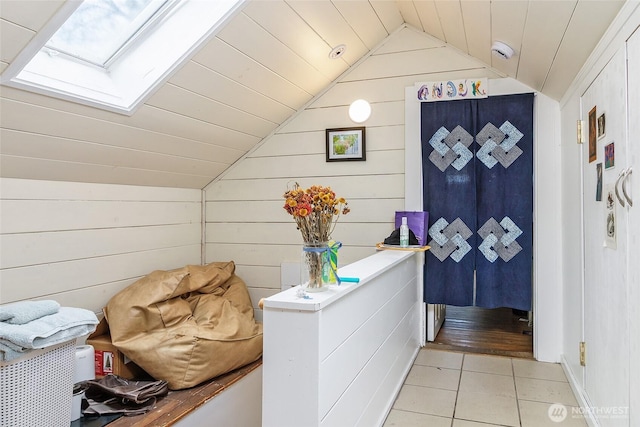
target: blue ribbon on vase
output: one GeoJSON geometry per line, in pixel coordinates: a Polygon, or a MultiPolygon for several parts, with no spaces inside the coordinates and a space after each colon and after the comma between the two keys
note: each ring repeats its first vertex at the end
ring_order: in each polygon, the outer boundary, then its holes
{"type": "Polygon", "coordinates": [[[332,244],[325,247],[315,247],[303,246],[303,252],[324,253],[323,257],[327,258],[325,262],[330,266],[332,272],[336,278],[337,284],[339,285],[341,284],[341,280],[337,273],[336,269],[331,262],[330,255],[333,250],[337,251],[341,248],[342,244],[341,242],[333,242],[332,244]]]}

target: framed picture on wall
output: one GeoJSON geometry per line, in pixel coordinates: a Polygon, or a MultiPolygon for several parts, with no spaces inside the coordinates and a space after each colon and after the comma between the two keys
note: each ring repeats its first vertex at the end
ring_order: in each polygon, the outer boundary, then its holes
{"type": "Polygon", "coordinates": [[[604,246],[611,249],[617,249],[616,234],[617,229],[616,218],[615,188],[614,184],[606,184],[605,214],[604,218],[605,224],[604,246]]]}
{"type": "Polygon", "coordinates": [[[588,112],[589,128],[589,164],[597,159],[597,125],[596,108],[595,106],[588,112]]]}
{"type": "Polygon", "coordinates": [[[366,150],[365,127],[353,127],[347,128],[326,129],[326,162],[337,161],[362,161],[366,160],[366,150]]]}
{"type": "Polygon", "coordinates": [[[609,169],[615,166],[615,149],[614,142],[609,143],[611,144],[606,145],[604,149],[605,161],[605,169],[609,169]]]}
{"type": "Polygon", "coordinates": [[[602,188],[603,180],[602,182],[603,172],[602,168],[603,164],[599,162],[596,166],[597,175],[596,192],[596,201],[602,201],[602,188]]]}
{"type": "Polygon", "coordinates": [[[597,136],[599,140],[605,136],[605,124],[606,126],[605,119],[605,113],[603,113],[597,117],[597,136]]]}

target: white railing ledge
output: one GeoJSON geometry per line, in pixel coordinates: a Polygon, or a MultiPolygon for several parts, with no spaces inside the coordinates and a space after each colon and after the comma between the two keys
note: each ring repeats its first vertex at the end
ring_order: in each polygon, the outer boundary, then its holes
{"type": "Polygon", "coordinates": [[[415,253],[410,251],[382,250],[370,256],[338,269],[338,277],[352,277],[360,279],[358,283],[348,282],[343,282],[339,285],[329,285],[327,291],[311,293],[307,292],[304,297],[297,295],[301,286],[296,286],[264,299],[264,309],[276,309],[310,311],[319,311],[348,294],[359,287],[365,286],[370,281],[399,263],[411,257],[415,253]]]}

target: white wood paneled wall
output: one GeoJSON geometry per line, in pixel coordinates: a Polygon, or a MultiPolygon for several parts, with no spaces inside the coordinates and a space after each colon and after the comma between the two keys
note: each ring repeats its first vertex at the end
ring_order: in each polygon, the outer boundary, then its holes
{"type": "Polygon", "coordinates": [[[166,90],[158,93],[152,100],[155,106],[145,105],[133,116],[129,117],[2,86],[0,101],[1,117],[0,126],[1,150],[0,165],[3,177],[31,179],[162,186],[201,189],[215,176],[236,160],[239,155],[258,141],[258,137],[247,135],[231,143],[225,143],[233,132],[187,116],[173,113],[164,108],[161,102],[170,102],[173,87],[167,86],[166,90]]]}
{"type": "Polygon", "coordinates": [[[640,23],[640,8],[637,3],[629,3],[606,33],[597,49],[592,54],[562,103],[562,198],[563,332],[562,362],[579,404],[591,408],[614,408],[627,413],[612,417],[594,412],[589,420],[589,425],[637,426],[640,403],[638,391],[639,378],[634,348],[638,348],[640,320],[637,309],[639,284],[637,263],[638,223],[631,218],[638,211],[617,205],[618,245],[616,249],[603,248],[604,222],[596,223],[599,216],[604,219],[604,201],[595,203],[596,163],[603,162],[603,145],[615,141],[615,168],[603,171],[603,185],[614,183],[620,170],[638,161],[633,156],[637,133],[632,132],[639,116],[633,110],[634,101],[638,96],[638,73],[631,70],[640,57],[629,52],[626,60],[620,57],[627,41],[637,37],[640,23]],[[598,142],[598,159],[592,163],[588,163],[588,129],[583,129],[584,144],[576,144],[576,120],[586,120],[588,111],[595,106],[599,116],[604,111],[607,119],[606,136],[598,142]],[[586,367],[579,365],[579,341],[586,341],[586,367]]]}
{"type": "Polygon", "coordinates": [[[352,212],[340,219],[332,237],[344,244],[338,255],[339,266],[345,265],[374,253],[376,244],[389,235],[394,227],[394,211],[404,209],[404,88],[417,82],[450,78],[483,77],[496,78],[501,76],[484,65],[437,40],[408,26],[393,34],[364,59],[290,121],[281,126],[275,133],[206,188],[206,262],[231,259],[236,262],[239,274],[248,284],[254,305],[262,298],[280,292],[280,266],[282,262],[299,262],[302,240],[293,220],[282,208],[287,186],[297,182],[304,188],[314,184],[329,186],[339,195],[347,199],[352,212]],[[348,104],[359,98],[367,99],[372,105],[372,117],[364,124],[366,128],[366,162],[325,162],[325,129],[358,126],[348,119],[348,104]]]}
{"type": "Polygon", "coordinates": [[[201,262],[201,190],[9,179],[0,179],[0,207],[2,214],[0,225],[0,304],[27,299],[54,299],[64,306],[80,307],[99,312],[113,295],[139,278],[156,269],[170,269],[201,262]]]}

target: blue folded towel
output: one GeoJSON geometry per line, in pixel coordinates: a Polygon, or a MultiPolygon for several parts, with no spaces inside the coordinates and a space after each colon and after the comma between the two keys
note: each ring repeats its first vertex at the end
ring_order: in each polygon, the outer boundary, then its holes
{"type": "Polygon", "coordinates": [[[50,315],[44,316],[24,324],[15,325],[0,321],[0,360],[8,361],[20,356],[32,349],[44,348],[65,342],[92,333],[99,321],[94,313],[85,309],[69,307],[60,307],[58,312],[50,315]]]}
{"type": "Polygon", "coordinates": [[[21,301],[1,306],[0,307],[0,322],[4,322],[12,324],[24,324],[44,316],[54,314],[58,312],[60,308],[59,303],[53,300],[45,300],[41,301],[21,301]]]}

